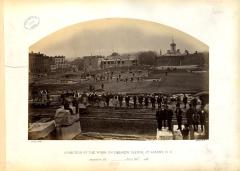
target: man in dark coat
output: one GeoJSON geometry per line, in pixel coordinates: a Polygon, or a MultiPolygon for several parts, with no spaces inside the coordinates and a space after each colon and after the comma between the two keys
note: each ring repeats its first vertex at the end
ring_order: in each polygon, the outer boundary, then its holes
{"type": "Polygon", "coordinates": [[[164,109],[162,107],[160,110],[159,108],[156,112],[156,121],[157,119],[158,130],[162,130],[162,126],[163,116],[164,109]]]}
{"type": "Polygon", "coordinates": [[[126,95],[125,100],[127,108],[129,108],[129,104],[130,98],[131,97],[127,96],[126,95]]]}
{"type": "Polygon", "coordinates": [[[164,96],[163,101],[164,105],[167,105],[168,103],[168,97],[166,96],[164,96]]]}
{"type": "Polygon", "coordinates": [[[188,100],[185,94],[184,93],[183,102],[185,106],[184,108],[186,109],[187,101],[188,100]]]}
{"type": "Polygon", "coordinates": [[[181,124],[182,126],[182,115],[183,111],[181,110],[180,105],[178,105],[175,112],[176,114],[177,121],[178,125],[178,130],[182,130],[181,124]]]}
{"type": "Polygon", "coordinates": [[[168,130],[172,131],[172,123],[173,111],[167,107],[169,106],[167,105],[166,105],[166,112],[165,110],[166,113],[168,126],[168,130]]]}
{"type": "Polygon", "coordinates": [[[160,95],[158,95],[157,100],[158,108],[161,108],[162,98],[162,96],[160,95]]]}
{"type": "Polygon", "coordinates": [[[187,140],[189,136],[190,131],[189,128],[188,124],[184,124],[184,128],[181,132],[183,137],[183,140],[187,140]]]}
{"type": "Polygon", "coordinates": [[[200,117],[198,111],[197,113],[195,109],[194,111],[195,111],[193,115],[193,121],[194,131],[198,131],[198,126],[200,117]]]}
{"type": "Polygon", "coordinates": [[[106,102],[107,107],[109,107],[110,95],[108,94],[105,96],[106,102]]]}
{"type": "Polygon", "coordinates": [[[167,105],[164,105],[162,106],[163,110],[161,110],[163,119],[163,127],[165,128],[166,127],[167,117],[167,113],[168,115],[167,110],[167,105]]]}
{"type": "Polygon", "coordinates": [[[65,93],[63,92],[60,97],[61,101],[61,105],[62,103],[64,106],[65,100],[65,93]]]}
{"type": "Polygon", "coordinates": [[[102,102],[103,101],[105,107],[106,98],[106,95],[103,93],[101,97],[102,102]]]}
{"type": "Polygon", "coordinates": [[[154,109],[155,107],[155,96],[153,94],[151,97],[152,108],[154,109]]]}
{"type": "Polygon", "coordinates": [[[133,96],[134,108],[137,108],[137,99],[136,95],[133,96]]]}
{"type": "Polygon", "coordinates": [[[191,104],[192,102],[193,109],[196,110],[197,102],[197,98],[193,98],[195,99],[192,99],[191,104]]]}
{"type": "Polygon", "coordinates": [[[120,94],[118,97],[119,105],[121,109],[122,106],[123,96],[120,94]]]}
{"type": "Polygon", "coordinates": [[[146,94],[145,98],[145,102],[144,100],[146,108],[148,108],[148,96],[146,94]]]}
{"type": "Polygon", "coordinates": [[[192,127],[192,122],[193,118],[194,110],[191,103],[190,105],[189,103],[190,108],[188,109],[186,113],[187,123],[190,128],[192,127]]]}
{"type": "Polygon", "coordinates": [[[138,98],[138,101],[141,108],[142,106],[143,100],[143,96],[140,95],[138,98]]]}
{"type": "Polygon", "coordinates": [[[198,111],[198,112],[200,119],[201,130],[203,133],[203,128],[205,124],[206,120],[206,110],[205,112],[204,107],[202,104],[201,108],[202,109],[198,111]]]}
{"type": "Polygon", "coordinates": [[[73,99],[72,103],[76,110],[76,113],[77,115],[79,110],[78,105],[79,103],[77,98],[73,98],[73,99]]]}

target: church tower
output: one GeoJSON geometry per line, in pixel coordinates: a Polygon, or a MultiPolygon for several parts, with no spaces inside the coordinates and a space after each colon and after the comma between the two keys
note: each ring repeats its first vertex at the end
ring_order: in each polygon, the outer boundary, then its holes
{"type": "Polygon", "coordinates": [[[176,53],[176,44],[174,43],[174,39],[172,37],[172,43],[170,45],[171,49],[171,53],[174,54],[176,53]]]}

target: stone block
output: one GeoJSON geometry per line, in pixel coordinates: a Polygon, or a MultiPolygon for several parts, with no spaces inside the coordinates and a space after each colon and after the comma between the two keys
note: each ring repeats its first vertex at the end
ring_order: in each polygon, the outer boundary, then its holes
{"type": "Polygon", "coordinates": [[[40,139],[46,137],[54,130],[55,130],[55,125],[56,127],[55,121],[51,120],[53,121],[46,122],[44,123],[40,123],[38,122],[30,124],[29,129],[29,139],[36,140],[36,139],[40,139]]]}
{"type": "Polygon", "coordinates": [[[167,129],[163,128],[162,130],[157,130],[157,132],[156,139],[159,140],[173,140],[173,135],[172,131],[170,131],[167,129]]]}

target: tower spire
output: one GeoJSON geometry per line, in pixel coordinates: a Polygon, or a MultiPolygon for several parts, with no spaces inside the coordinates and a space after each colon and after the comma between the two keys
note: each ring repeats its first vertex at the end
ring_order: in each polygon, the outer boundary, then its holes
{"type": "Polygon", "coordinates": [[[172,35],[172,43],[170,45],[171,49],[171,53],[174,54],[176,53],[176,42],[175,44],[174,39],[172,35]]]}
{"type": "Polygon", "coordinates": [[[172,34],[172,43],[174,43],[174,39],[172,34]]]}

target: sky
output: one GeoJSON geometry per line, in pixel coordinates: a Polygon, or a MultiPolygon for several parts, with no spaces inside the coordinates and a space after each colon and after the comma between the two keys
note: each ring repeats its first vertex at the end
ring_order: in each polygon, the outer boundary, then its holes
{"type": "Polygon", "coordinates": [[[69,26],[49,35],[32,45],[29,49],[30,52],[40,52],[50,56],[62,55],[69,59],[86,56],[95,55],[101,55],[105,56],[109,55],[113,52],[124,53],[133,53],[135,52],[152,50],[158,52],[162,51],[163,55],[168,50],[173,38],[176,45],[176,49],[180,49],[182,53],[186,48],[191,53],[196,51],[200,52],[204,51],[208,51],[208,46],[191,36],[185,33],[170,27],[157,23],[141,20],[118,18],[110,18],[108,19],[104,19],[89,21],[69,26]]]}

